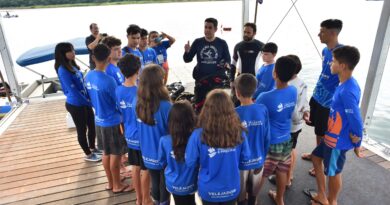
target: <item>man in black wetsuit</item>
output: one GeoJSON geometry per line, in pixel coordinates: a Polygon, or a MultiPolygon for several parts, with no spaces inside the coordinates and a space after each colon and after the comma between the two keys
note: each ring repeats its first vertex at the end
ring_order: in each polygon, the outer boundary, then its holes
{"type": "Polygon", "coordinates": [[[244,25],[243,36],[243,41],[240,42],[235,46],[233,54],[232,66],[230,76],[231,81],[234,81],[235,75],[237,70],[238,75],[242,73],[249,73],[253,75],[257,75],[255,73],[260,66],[261,54],[262,49],[264,45],[261,41],[254,39],[257,29],[256,24],[252,23],[247,23],[244,25]]]}
{"type": "Polygon", "coordinates": [[[185,51],[183,58],[186,63],[191,62],[196,54],[197,60],[197,64],[193,71],[193,77],[195,80],[195,87],[194,91],[195,97],[195,110],[199,113],[202,107],[206,96],[208,92],[216,88],[223,88],[223,80],[227,79],[226,69],[230,67],[230,62],[231,60],[229,50],[226,41],[215,36],[219,22],[214,18],[207,18],[204,23],[204,37],[197,38],[190,47],[189,40],[185,47],[185,51]]]}

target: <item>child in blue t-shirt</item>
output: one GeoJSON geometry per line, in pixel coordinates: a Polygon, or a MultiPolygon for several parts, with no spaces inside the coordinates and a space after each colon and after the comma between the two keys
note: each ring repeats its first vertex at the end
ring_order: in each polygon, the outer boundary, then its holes
{"type": "Polygon", "coordinates": [[[342,178],[341,174],[346,158],[346,152],[352,148],[358,158],[363,157],[360,148],[363,135],[363,125],[359,107],[360,95],[361,95],[360,88],[352,73],[360,58],[359,52],[357,48],[350,46],[343,46],[333,50],[333,61],[331,67],[331,72],[333,75],[337,74],[341,84],[337,87],[332,99],[328,122],[328,128],[322,141],[312,152],[312,160],[316,175],[317,181],[318,194],[312,198],[314,203],[329,204],[337,204],[338,196],[341,190],[342,178]],[[326,195],[325,184],[325,180],[319,179],[325,179],[325,175],[328,176],[328,195],[326,195]]]}
{"type": "Polygon", "coordinates": [[[256,78],[250,74],[246,73],[238,76],[234,82],[236,95],[242,105],[236,108],[236,110],[240,118],[242,124],[247,130],[247,138],[251,153],[248,161],[243,165],[250,170],[240,171],[241,185],[241,192],[238,201],[238,205],[243,204],[254,205],[256,202],[256,197],[260,191],[261,172],[269,146],[270,136],[270,131],[267,108],[263,105],[259,104],[254,104],[252,98],[254,92],[257,84],[256,78]]]}
{"type": "Polygon", "coordinates": [[[271,138],[270,139],[270,143],[264,167],[263,176],[261,180],[261,187],[268,176],[276,173],[277,191],[270,190],[268,194],[277,204],[284,204],[283,197],[287,183],[287,174],[290,168],[291,162],[291,158],[292,142],[290,141],[291,121],[292,116],[297,100],[297,91],[295,87],[288,85],[288,81],[292,78],[295,73],[296,67],[296,62],[287,56],[283,56],[278,59],[275,64],[275,68],[273,72],[273,76],[276,82],[276,89],[263,93],[256,99],[256,103],[265,105],[267,107],[269,114],[271,138]]]}
{"type": "Polygon", "coordinates": [[[128,160],[130,165],[132,165],[132,175],[133,183],[136,193],[136,204],[149,204],[153,202],[150,196],[150,176],[143,162],[140,149],[138,131],[137,126],[138,124],[135,110],[136,104],[137,88],[136,84],[141,64],[139,57],[132,54],[126,54],[117,64],[125,78],[123,85],[118,86],[116,89],[117,104],[121,111],[124,128],[124,133],[128,148],[128,160]]]}
{"type": "Polygon", "coordinates": [[[166,187],[169,192],[172,193],[176,204],[195,205],[195,194],[197,187],[198,167],[188,167],[185,163],[184,156],[189,137],[194,129],[196,121],[195,120],[195,114],[189,102],[187,101],[180,101],[173,104],[173,105],[168,118],[169,135],[165,136],[160,139],[159,154],[159,160],[162,167],[165,168],[165,177],[166,187]]]}
{"type": "Polygon", "coordinates": [[[160,37],[158,31],[151,31],[149,35],[149,46],[155,50],[157,57],[158,64],[165,70],[164,83],[166,83],[168,78],[169,68],[167,58],[167,50],[169,47],[175,43],[175,38],[163,32],[162,31],[160,37]],[[162,40],[166,38],[169,40],[162,40]]]}
{"type": "Polygon", "coordinates": [[[118,62],[122,56],[121,47],[121,40],[112,36],[107,36],[109,37],[105,37],[102,41],[103,44],[107,45],[111,51],[110,58],[110,62],[108,66],[106,68],[106,72],[109,76],[113,77],[119,87],[124,81],[125,80],[123,75],[117,65],[118,62]]]}
{"type": "Polygon", "coordinates": [[[121,117],[120,112],[116,104],[115,90],[117,85],[114,79],[105,73],[105,69],[108,64],[108,60],[110,53],[110,49],[104,44],[97,45],[93,51],[93,59],[96,65],[96,68],[87,74],[85,82],[93,106],[95,110],[95,118],[97,138],[100,139],[103,147],[103,164],[108,182],[107,190],[112,190],[114,193],[129,192],[134,189],[130,185],[122,184],[120,178],[120,160],[122,155],[126,153],[126,142],[120,130],[121,117]]]}
{"type": "Polygon", "coordinates": [[[277,44],[270,42],[264,45],[262,53],[262,59],[264,63],[259,69],[257,72],[256,76],[257,82],[258,80],[257,88],[253,96],[253,99],[256,99],[261,93],[269,91],[275,88],[275,81],[272,74],[274,69],[275,62],[275,58],[278,50],[277,44]]]}
{"type": "Polygon", "coordinates": [[[169,194],[165,188],[165,184],[164,173],[158,159],[158,151],[160,138],[168,134],[168,116],[171,106],[168,91],[163,82],[164,70],[158,65],[152,64],[145,67],[139,77],[139,84],[137,94],[136,112],[139,124],[138,129],[142,157],[144,163],[150,174],[152,181],[152,197],[161,204],[169,204],[169,194]]]}
{"type": "Polygon", "coordinates": [[[138,47],[140,52],[142,53],[143,57],[144,64],[145,66],[151,64],[159,64],[157,59],[157,55],[155,50],[152,48],[148,46],[148,32],[147,30],[142,28],[141,31],[140,36],[140,40],[139,45],[138,47]]]}
{"type": "Polygon", "coordinates": [[[246,169],[245,165],[249,161],[250,153],[249,146],[245,134],[244,129],[236,112],[235,112],[233,103],[225,91],[219,89],[215,89],[208,94],[204,105],[199,117],[198,128],[192,134],[187,145],[185,156],[185,161],[188,166],[193,167],[200,166],[198,178],[198,192],[203,204],[235,204],[240,191],[240,169],[246,169]]]}

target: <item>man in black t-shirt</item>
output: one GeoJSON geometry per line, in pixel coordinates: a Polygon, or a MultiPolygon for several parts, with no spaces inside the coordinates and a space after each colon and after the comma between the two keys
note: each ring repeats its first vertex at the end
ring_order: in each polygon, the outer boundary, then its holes
{"type": "Polygon", "coordinates": [[[97,46],[101,39],[102,39],[103,35],[99,33],[99,28],[97,24],[96,23],[92,23],[89,27],[91,32],[91,35],[87,37],[86,38],[85,43],[89,51],[89,60],[90,68],[92,71],[95,67],[95,64],[93,60],[92,59],[92,50],[97,46]]]}
{"type": "Polygon", "coordinates": [[[249,73],[255,75],[256,71],[259,67],[260,62],[261,58],[261,52],[264,45],[261,41],[254,39],[257,29],[256,24],[252,23],[246,23],[244,26],[243,37],[243,41],[240,42],[235,46],[233,54],[232,66],[230,76],[231,81],[234,81],[235,75],[237,70],[238,75],[242,73],[249,73]]]}

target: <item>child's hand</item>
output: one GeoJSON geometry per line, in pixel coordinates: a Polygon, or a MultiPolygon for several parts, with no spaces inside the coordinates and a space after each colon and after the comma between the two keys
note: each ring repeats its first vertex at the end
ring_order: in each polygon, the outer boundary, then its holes
{"type": "Polygon", "coordinates": [[[356,147],[355,149],[354,147],[354,152],[357,157],[359,158],[363,158],[364,156],[362,152],[361,151],[360,147],[356,147]]]}
{"type": "Polygon", "coordinates": [[[356,144],[357,143],[361,141],[361,138],[357,136],[352,134],[351,132],[350,134],[350,138],[352,142],[356,144]]]}
{"type": "Polygon", "coordinates": [[[306,123],[311,123],[310,118],[310,113],[311,112],[308,111],[304,112],[303,117],[303,119],[304,119],[306,123]]]}

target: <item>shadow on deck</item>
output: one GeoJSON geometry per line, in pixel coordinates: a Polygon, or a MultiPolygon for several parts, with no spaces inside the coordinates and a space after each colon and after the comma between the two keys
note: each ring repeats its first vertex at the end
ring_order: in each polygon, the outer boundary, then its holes
{"type": "MultiPolygon", "coordinates": [[[[84,155],[78,144],[75,129],[66,129],[64,100],[33,102],[24,109],[11,125],[0,137],[1,164],[0,169],[0,204],[125,204],[135,204],[135,193],[114,194],[104,190],[106,179],[103,167],[101,163],[86,162],[82,159],[84,155]]],[[[390,178],[390,163],[366,150],[367,159],[358,159],[349,151],[343,177],[343,189],[341,193],[339,204],[368,205],[366,204],[385,205],[390,204],[389,190],[390,178]]],[[[292,187],[286,193],[286,204],[300,205],[307,204],[310,200],[302,193],[303,187],[315,188],[315,179],[308,175],[308,170],[311,166],[310,162],[298,160],[292,187]]],[[[310,151],[315,144],[312,128],[305,127],[298,141],[298,156],[305,151],[310,151]]],[[[275,188],[267,182],[260,195],[261,205],[273,204],[266,194],[270,188],[275,188]]]]}

